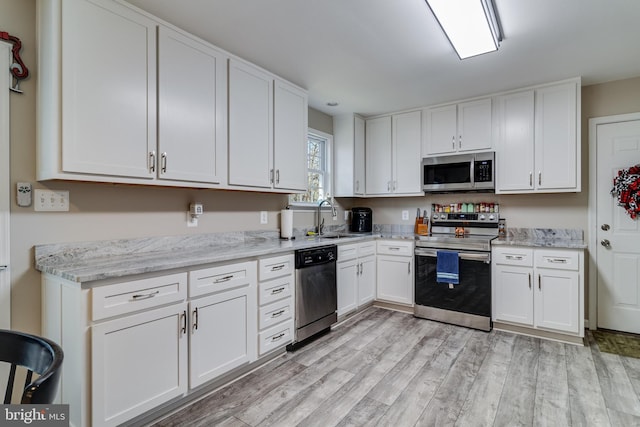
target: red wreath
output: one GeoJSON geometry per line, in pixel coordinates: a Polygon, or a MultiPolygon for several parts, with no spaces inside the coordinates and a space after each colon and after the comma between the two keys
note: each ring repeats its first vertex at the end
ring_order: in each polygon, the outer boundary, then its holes
{"type": "Polygon", "coordinates": [[[640,214],[640,163],[627,169],[620,170],[617,177],[613,179],[613,188],[610,193],[616,195],[617,193],[618,205],[624,207],[632,219],[636,219],[637,215],[640,214]]]}

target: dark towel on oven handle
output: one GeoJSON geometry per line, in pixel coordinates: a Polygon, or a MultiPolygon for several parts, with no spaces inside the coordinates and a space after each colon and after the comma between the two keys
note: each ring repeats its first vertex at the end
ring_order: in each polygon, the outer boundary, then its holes
{"type": "Polygon", "coordinates": [[[459,284],[459,261],[458,252],[453,251],[437,250],[436,277],[438,283],[442,283],[459,284]]]}

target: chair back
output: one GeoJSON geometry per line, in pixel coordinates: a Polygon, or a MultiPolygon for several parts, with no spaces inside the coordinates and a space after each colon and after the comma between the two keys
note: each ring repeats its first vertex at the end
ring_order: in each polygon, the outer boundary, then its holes
{"type": "Polygon", "coordinates": [[[5,362],[10,365],[4,400],[4,404],[11,404],[17,367],[24,367],[27,372],[20,403],[25,404],[45,404],[52,403],[56,395],[61,372],[63,357],[63,350],[55,343],[47,339],[16,331],[0,330],[0,362],[5,362]],[[33,373],[39,374],[37,378],[33,381],[33,373]]]}

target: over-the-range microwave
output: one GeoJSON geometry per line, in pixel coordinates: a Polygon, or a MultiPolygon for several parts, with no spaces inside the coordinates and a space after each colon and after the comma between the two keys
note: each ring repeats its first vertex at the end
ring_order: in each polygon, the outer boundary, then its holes
{"type": "Polygon", "coordinates": [[[469,191],[491,192],[495,190],[495,152],[484,152],[483,153],[463,154],[424,158],[422,162],[422,184],[424,192],[439,193],[469,191]]]}

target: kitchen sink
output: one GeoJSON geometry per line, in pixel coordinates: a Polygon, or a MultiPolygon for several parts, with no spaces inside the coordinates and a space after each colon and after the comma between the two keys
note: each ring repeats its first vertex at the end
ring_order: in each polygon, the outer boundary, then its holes
{"type": "Polygon", "coordinates": [[[327,233],[329,234],[324,234],[320,236],[319,237],[323,239],[339,239],[360,237],[363,236],[358,234],[340,233],[327,233]]]}

